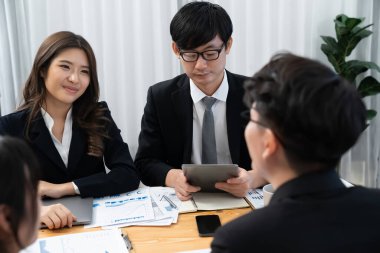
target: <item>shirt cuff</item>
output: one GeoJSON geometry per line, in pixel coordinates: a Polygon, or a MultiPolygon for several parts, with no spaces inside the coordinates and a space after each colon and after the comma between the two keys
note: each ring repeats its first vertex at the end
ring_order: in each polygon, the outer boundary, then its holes
{"type": "Polygon", "coordinates": [[[74,182],[72,182],[74,189],[74,190],[77,195],[80,195],[80,192],[78,187],[77,186],[74,182]]]}

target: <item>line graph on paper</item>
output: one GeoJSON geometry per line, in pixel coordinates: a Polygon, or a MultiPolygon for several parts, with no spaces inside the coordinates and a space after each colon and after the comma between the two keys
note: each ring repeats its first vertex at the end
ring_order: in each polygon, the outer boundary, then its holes
{"type": "Polygon", "coordinates": [[[154,211],[152,205],[149,188],[140,188],[140,189],[130,192],[122,194],[100,198],[94,200],[93,211],[93,220],[91,224],[85,227],[109,226],[128,222],[132,222],[145,221],[154,219],[154,211]]]}

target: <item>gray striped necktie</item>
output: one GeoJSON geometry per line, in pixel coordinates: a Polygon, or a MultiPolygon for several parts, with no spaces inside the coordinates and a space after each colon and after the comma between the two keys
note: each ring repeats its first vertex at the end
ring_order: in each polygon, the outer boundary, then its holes
{"type": "Polygon", "coordinates": [[[211,109],[212,105],[214,104],[216,100],[215,98],[206,96],[202,100],[202,101],[205,106],[202,129],[202,164],[217,164],[216,144],[215,137],[215,130],[213,113],[211,109]]]}

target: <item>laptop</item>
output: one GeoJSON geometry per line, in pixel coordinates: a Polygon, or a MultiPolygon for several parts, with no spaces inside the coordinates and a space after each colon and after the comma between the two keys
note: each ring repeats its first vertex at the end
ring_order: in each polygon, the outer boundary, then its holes
{"type": "MultiPolygon", "coordinates": [[[[82,198],[79,196],[68,196],[70,197],[66,197],[57,199],[43,199],[42,201],[42,205],[46,206],[47,205],[51,205],[55,204],[60,203],[70,210],[77,218],[77,221],[73,222],[73,225],[82,225],[91,223],[92,219],[93,211],[93,198],[82,198]]],[[[46,224],[41,224],[41,228],[47,228],[46,224]]]]}

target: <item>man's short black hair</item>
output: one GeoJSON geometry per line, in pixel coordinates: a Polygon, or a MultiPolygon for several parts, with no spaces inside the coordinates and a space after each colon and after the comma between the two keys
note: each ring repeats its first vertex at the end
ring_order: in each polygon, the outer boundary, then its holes
{"type": "Polygon", "coordinates": [[[178,48],[187,50],[195,48],[207,43],[219,35],[225,45],[232,34],[233,28],[232,23],[230,18],[226,11],[219,5],[207,2],[190,2],[182,7],[173,18],[170,25],[170,32],[173,40],[176,44],[178,48]]]}
{"type": "MultiPolygon", "coordinates": [[[[315,164],[324,168],[336,166],[341,156],[356,143],[357,139],[366,127],[366,108],[356,87],[319,62],[287,53],[272,56],[272,60],[246,82],[245,87],[246,91],[244,99],[246,104],[250,109],[254,103],[254,108],[258,113],[261,121],[272,130],[284,148],[287,158],[296,169],[305,169],[305,164],[315,164]]],[[[297,171],[301,173],[306,171],[297,171]]]]}

